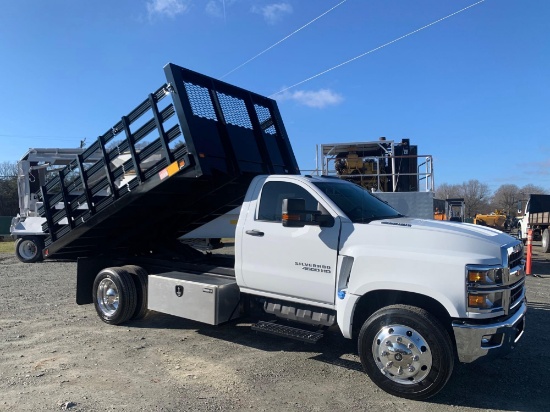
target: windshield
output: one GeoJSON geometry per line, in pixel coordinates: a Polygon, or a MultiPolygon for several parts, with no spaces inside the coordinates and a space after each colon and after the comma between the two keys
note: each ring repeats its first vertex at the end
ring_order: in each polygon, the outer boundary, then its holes
{"type": "Polygon", "coordinates": [[[334,202],[348,217],[353,223],[369,223],[370,221],[388,218],[403,217],[397,211],[371,194],[366,190],[359,186],[351,183],[339,181],[333,182],[315,182],[314,184],[334,202]]]}

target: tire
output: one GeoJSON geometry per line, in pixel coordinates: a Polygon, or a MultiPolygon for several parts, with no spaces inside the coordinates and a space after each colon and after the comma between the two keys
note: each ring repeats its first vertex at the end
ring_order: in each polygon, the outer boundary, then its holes
{"type": "Polygon", "coordinates": [[[42,237],[36,236],[27,236],[19,238],[16,242],[15,247],[15,252],[18,259],[22,262],[27,263],[31,263],[43,260],[42,251],[44,247],[44,242],[42,237]]]}
{"type": "Polygon", "coordinates": [[[142,319],[146,315],[148,310],[147,305],[147,298],[148,276],[147,272],[142,268],[138,266],[132,265],[125,265],[120,269],[126,270],[132,277],[136,290],[136,308],[133,314],[130,319],[142,319]]]}
{"type": "Polygon", "coordinates": [[[523,239],[522,236],[521,228],[518,228],[517,234],[517,238],[525,245],[526,243],[526,239],[523,239]]]}
{"type": "Polygon", "coordinates": [[[550,233],[547,227],[542,233],[542,250],[545,254],[546,253],[550,252],[550,233]]]}
{"type": "Polygon", "coordinates": [[[106,323],[116,325],[123,323],[130,319],[135,314],[137,303],[137,293],[134,281],[129,273],[125,269],[114,267],[104,269],[98,273],[95,279],[93,287],[93,298],[96,311],[101,319],[106,323]]]}
{"type": "Polygon", "coordinates": [[[360,331],[358,339],[358,349],[361,362],[370,379],[383,390],[395,396],[415,400],[424,400],[437,394],[446,384],[452,373],[455,358],[454,349],[449,334],[436,318],[423,309],[405,305],[392,305],[377,311],[366,320],[360,331]]]}

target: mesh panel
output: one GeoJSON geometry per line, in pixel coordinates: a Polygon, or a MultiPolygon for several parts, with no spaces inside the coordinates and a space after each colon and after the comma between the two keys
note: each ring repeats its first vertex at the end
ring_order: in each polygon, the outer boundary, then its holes
{"type": "Polygon", "coordinates": [[[216,121],[218,120],[207,88],[202,87],[191,83],[184,83],[189,99],[190,104],[194,115],[200,117],[216,121]]]}
{"type": "Polygon", "coordinates": [[[226,95],[222,93],[218,93],[218,97],[223,114],[225,119],[227,123],[246,128],[248,129],[252,129],[252,125],[245,104],[243,100],[226,95]]]}
{"type": "MultiPolygon", "coordinates": [[[[268,109],[265,107],[255,104],[255,109],[260,122],[260,124],[268,120],[271,120],[271,115],[268,109]]],[[[264,130],[264,132],[273,135],[277,134],[275,128],[272,124],[271,126],[264,130]]]]}
{"type": "Polygon", "coordinates": [[[267,133],[271,135],[275,135],[276,133],[275,127],[273,125],[271,126],[265,130],[265,133],[267,133]]]}

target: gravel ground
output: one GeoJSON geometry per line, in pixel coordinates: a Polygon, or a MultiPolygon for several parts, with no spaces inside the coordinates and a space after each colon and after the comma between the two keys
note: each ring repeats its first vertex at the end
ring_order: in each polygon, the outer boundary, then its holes
{"type": "Polygon", "coordinates": [[[0,410],[51,411],[67,409],[73,411],[144,411],[283,410],[325,411],[346,410],[453,411],[501,410],[506,411],[546,411],[550,409],[550,391],[544,377],[550,366],[550,355],[546,348],[550,343],[550,255],[539,253],[540,246],[535,245],[533,272],[545,277],[527,277],[529,308],[526,332],[517,350],[505,358],[479,365],[458,365],[444,391],[426,402],[409,401],[391,396],[377,388],[362,371],[353,343],[330,331],[316,346],[252,332],[245,321],[214,327],[152,312],[143,319],[123,326],[109,326],[99,320],[92,305],[77,306],[74,299],[76,264],[72,262],[49,261],[33,264],[22,264],[12,255],[0,253],[0,410]]]}

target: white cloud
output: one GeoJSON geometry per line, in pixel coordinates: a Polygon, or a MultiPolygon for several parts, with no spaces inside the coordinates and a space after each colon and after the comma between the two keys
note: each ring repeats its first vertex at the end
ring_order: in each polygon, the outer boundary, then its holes
{"type": "Polygon", "coordinates": [[[205,10],[207,13],[213,16],[218,17],[223,17],[224,15],[223,8],[223,4],[218,0],[210,0],[206,5],[205,10]]]}
{"type": "Polygon", "coordinates": [[[315,91],[308,91],[302,90],[291,92],[287,91],[274,97],[279,101],[292,100],[309,107],[319,108],[323,108],[327,106],[336,105],[340,104],[344,99],[342,95],[329,89],[322,89],[315,91]]]}
{"type": "Polygon", "coordinates": [[[288,3],[274,3],[261,7],[255,6],[251,9],[255,13],[261,14],[264,18],[269,24],[274,24],[281,19],[284,14],[289,14],[293,12],[292,6],[288,3]]]}
{"type": "Polygon", "coordinates": [[[153,17],[156,15],[166,16],[172,18],[179,14],[185,13],[189,8],[189,2],[186,0],[149,0],[146,5],[149,17],[153,17]]]}
{"type": "Polygon", "coordinates": [[[242,0],[209,0],[206,4],[205,8],[205,12],[210,15],[219,18],[226,18],[227,10],[232,7],[236,4],[242,0]]]}

